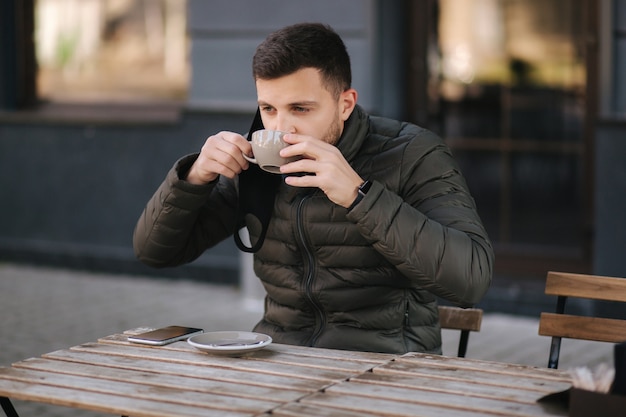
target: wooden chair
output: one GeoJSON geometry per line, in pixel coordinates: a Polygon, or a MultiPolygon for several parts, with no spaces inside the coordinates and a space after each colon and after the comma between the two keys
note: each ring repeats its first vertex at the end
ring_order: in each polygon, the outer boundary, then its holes
{"type": "Polygon", "coordinates": [[[548,367],[556,369],[558,365],[561,342],[561,338],[568,338],[595,341],[617,343],[626,341],[626,320],[564,314],[565,306],[568,297],[573,297],[598,300],[626,302],[626,279],[622,278],[600,276],[558,272],[551,272],[547,274],[545,294],[557,296],[556,314],[544,312],[540,314],[539,335],[552,336],[549,358],[548,367]]]}
{"type": "Polygon", "coordinates": [[[465,357],[469,338],[470,331],[480,331],[482,320],[483,309],[473,308],[464,308],[449,306],[439,306],[439,315],[440,325],[442,329],[460,330],[461,332],[459,343],[457,357],[465,357]]]}

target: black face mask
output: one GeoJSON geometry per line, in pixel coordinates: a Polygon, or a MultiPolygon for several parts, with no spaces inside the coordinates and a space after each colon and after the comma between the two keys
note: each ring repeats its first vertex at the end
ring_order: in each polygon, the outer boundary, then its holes
{"type": "MultiPolygon", "coordinates": [[[[273,209],[276,193],[282,180],[282,176],[264,171],[257,165],[251,163],[249,169],[241,172],[238,177],[239,181],[239,204],[237,212],[237,225],[234,234],[235,243],[240,250],[250,253],[255,253],[262,247],[267,231],[273,209]],[[256,242],[252,242],[252,247],[247,247],[242,241],[240,235],[240,226],[246,222],[246,217],[253,216],[261,224],[261,232],[256,242]]],[[[257,111],[247,137],[250,142],[253,131],[264,129],[259,108],[257,111]]]]}

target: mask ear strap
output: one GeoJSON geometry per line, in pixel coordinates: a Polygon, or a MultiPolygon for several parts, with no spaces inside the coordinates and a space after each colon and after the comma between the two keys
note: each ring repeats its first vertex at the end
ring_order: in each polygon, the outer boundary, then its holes
{"type": "MultiPolygon", "coordinates": [[[[238,177],[239,183],[239,193],[236,228],[234,232],[234,239],[238,248],[244,252],[253,253],[257,252],[262,246],[267,232],[273,209],[276,192],[282,180],[280,175],[269,173],[261,169],[255,164],[250,164],[249,169],[240,173],[238,177]],[[240,234],[240,226],[246,223],[246,216],[252,216],[256,218],[262,227],[258,238],[249,248],[241,239],[240,234]]],[[[247,137],[250,142],[252,133],[257,130],[263,129],[262,119],[260,113],[258,108],[247,137]]]]}
{"type": "Polygon", "coordinates": [[[257,109],[250,128],[247,136],[247,140],[251,142],[252,133],[258,130],[260,130],[264,129],[264,127],[261,116],[260,110],[261,109],[257,107],[257,109]]]}

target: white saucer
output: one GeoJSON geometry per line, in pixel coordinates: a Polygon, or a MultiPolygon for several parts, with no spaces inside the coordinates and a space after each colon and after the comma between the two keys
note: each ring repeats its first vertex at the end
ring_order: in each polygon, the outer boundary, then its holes
{"type": "Polygon", "coordinates": [[[190,337],[187,341],[191,345],[198,349],[208,353],[233,355],[245,353],[261,349],[272,343],[272,338],[267,335],[259,333],[238,331],[218,331],[216,332],[207,332],[190,337]]]}

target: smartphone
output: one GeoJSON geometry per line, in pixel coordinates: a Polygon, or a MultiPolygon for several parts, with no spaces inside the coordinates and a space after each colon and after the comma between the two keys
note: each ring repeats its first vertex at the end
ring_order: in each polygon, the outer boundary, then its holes
{"type": "Polygon", "coordinates": [[[204,329],[180,326],[170,326],[127,337],[129,342],[160,346],[175,342],[176,341],[187,339],[193,335],[202,333],[204,329]]]}

